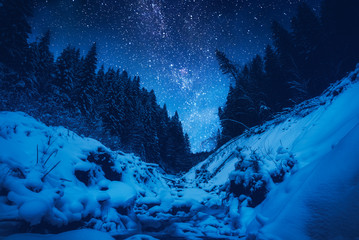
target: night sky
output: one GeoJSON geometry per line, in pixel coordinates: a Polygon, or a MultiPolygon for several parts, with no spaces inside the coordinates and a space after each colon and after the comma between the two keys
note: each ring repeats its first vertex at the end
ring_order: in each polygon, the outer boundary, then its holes
{"type": "Polygon", "coordinates": [[[114,0],[110,1],[90,0],[34,0],[35,9],[32,21],[33,33],[32,40],[49,29],[52,31],[52,50],[57,57],[68,44],[81,48],[83,55],[88,51],[91,44],[96,41],[98,47],[99,63],[109,67],[118,67],[125,70],[132,76],[139,75],[144,87],[155,90],[158,102],[162,105],[166,103],[171,115],[178,110],[186,132],[189,134],[193,152],[210,148],[207,139],[220,127],[217,113],[218,107],[224,104],[228,92],[229,82],[220,72],[214,55],[215,49],[223,50],[228,57],[242,64],[248,61],[256,54],[262,54],[265,46],[271,42],[270,22],[275,19],[288,28],[290,18],[292,17],[299,2],[306,2],[318,12],[320,0],[164,0],[114,0]]]}

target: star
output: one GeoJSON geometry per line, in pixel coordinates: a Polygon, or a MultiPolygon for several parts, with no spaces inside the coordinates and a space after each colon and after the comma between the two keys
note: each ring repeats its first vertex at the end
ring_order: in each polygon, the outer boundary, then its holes
{"type": "Polygon", "coordinates": [[[225,103],[230,81],[221,74],[214,53],[216,49],[223,51],[232,59],[240,64],[244,64],[257,54],[263,54],[266,45],[272,43],[270,26],[271,20],[275,19],[287,27],[298,3],[305,1],[315,9],[319,9],[320,0],[285,0],[275,1],[253,0],[175,0],[171,1],[155,0],[136,0],[132,1],[118,0],[111,1],[95,0],[91,1],[81,0],[34,0],[34,17],[31,24],[33,28],[33,40],[48,29],[52,30],[52,49],[56,58],[68,44],[80,47],[82,55],[86,54],[93,41],[97,42],[100,65],[104,64],[106,68],[113,67],[124,69],[132,76],[140,75],[143,87],[154,90],[158,101],[161,105],[165,103],[171,115],[177,110],[183,123],[184,129],[189,134],[193,152],[204,150],[202,143],[220,128],[216,109],[225,103]]]}

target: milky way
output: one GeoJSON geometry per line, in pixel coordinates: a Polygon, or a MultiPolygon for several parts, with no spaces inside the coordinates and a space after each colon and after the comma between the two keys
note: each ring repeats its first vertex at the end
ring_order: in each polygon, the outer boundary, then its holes
{"type": "MultiPolygon", "coordinates": [[[[49,29],[53,32],[52,49],[57,56],[68,43],[81,48],[84,55],[94,41],[98,43],[99,61],[107,67],[117,67],[127,70],[131,76],[140,75],[143,87],[154,89],[160,104],[166,103],[171,114],[178,110],[186,132],[189,133],[193,151],[205,150],[211,147],[210,141],[206,141],[219,127],[217,112],[218,107],[224,104],[228,90],[229,82],[220,72],[214,54],[216,49],[223,51],[232,59],[243,65],[257,53],[261,54],[267,44],[271,43],[270,23],[273,18],[288,27],[290,18],[295,12],[296,6],[301,0],[266,1],[254,0],[120,0],[108,1],[92,0],[34,0],[35,12],[32,20],[33,32],[32,39],[49,29]]],[[[321,0],[307,0],[306,2],[316,10],[321,0]]]]}

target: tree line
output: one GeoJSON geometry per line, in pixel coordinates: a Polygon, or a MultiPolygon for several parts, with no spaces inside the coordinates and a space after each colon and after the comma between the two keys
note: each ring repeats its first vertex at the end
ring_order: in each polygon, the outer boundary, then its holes
{"type": "Polygon", "coordinates": [[[333,82],[345,76],[348,72],[353,70],[359,61],[359,33],[358,29],[359,23],[359,0],[322,0],[320,12],[318,16],[306,3],[300,3],[297,8],[297,12],[291,21],[291,26],[289,31],[276,21],[272,23],[273,44],[267,46],[263,56],[257,55],[249,62],[242,66],[231,60],[222,52],[217,49],[216,54],[221,72],[231,79],[233,83],[230,87],[225,105],[219,108],[218,114],[221,122],[221,130],[217,135],[217,147],[221,146],[230,139],[239,135],[247,128],[260,124],[273,117],[277,113],[302,101],[319,95],[333,82]]]}
{"type": "Polygon", "coordinates": [[[149,91],[141,87],[139,76],[130,77],[127,72],[112,68],[98,67],[96,42],[85,56],[81,56],[80,50],[70,45],[66,47],[56,59],[50,49],[51,32],[47,32],[34,42],[29,43],[28,39],[32,29],[27,20],[32,16],[31,0],[0,0],[0,96],[1,100],[0,110],[23,111],[50,125],[63,125],[81,134],[98,139],[111,148],[134,152],[146,161],[158,163],[168,171],[177,172],[189,169],[193,165],[188,134],[184,133],[177,111],[171,118],[168,114],[166,104],[162,107],[158,104],[153,90],[149,91]]]}

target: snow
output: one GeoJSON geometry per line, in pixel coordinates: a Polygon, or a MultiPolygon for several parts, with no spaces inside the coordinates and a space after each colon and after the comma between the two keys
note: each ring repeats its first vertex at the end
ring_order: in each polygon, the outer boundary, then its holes
{"type": "Polygon", "coordinates": [[[208,238],[235,239],[246,236],[250,239],[354,239],[359,237],[357,226],[359,222],[359,161],[359,150],[356,146],[359,141],[359,68],[347,77],[333,85],[320,96],[300,104],[261,126],[253,128],[226,144],[204,161],[194,167],[181,178],[165,175],[158,165],[143,162],[136,156],[118,151],[112,151],[93,139],[81,137],[62,127],[49,127],[20,112],[0,112],[0,235],[9,235],[6,239],[113,239],[110,235],[123,239],[157,239],[181,237],[187,239],[204,239],[208,238]],[[64,232],[56,235],[44,235],[25,233],[30,231],[43,233],[64,232]],[[24,234],[16,234],[21,230],[24,234]],[[86,229],[68,231],[81,228],[86,229]]]}
{"type": "MultiPolygon", "coordinates": [[[[75,240],[79,239],[94,240],[115,240],[111,236],[105,233],[89,229],[82,229],[80,230],[76,230],[62,233],[58,234],[15,234],[11,236],[4,238],[4,240],[75,240]]],[[[148,239],[151,240],[153,239],[148,239]]]]}
{"type": "Polygon", "coordinates": [[[0,206],[2,210],[0,214],[0,229],[9,222],[15,222],[16,227],[8,229],[8,233],[16,232],[18,228],[28,223],[32,226],[47,224],[59,228],[80,221],[82,226],[92,227],[98,230],[115,231],[120,231],[127,234],[135,229],[139,228],[136,216],[128,216],[130,210],[134,207],[136,200],[144,196],[152,197],[157,195],[160,190],[170,189],[162,178],[161,174],[152,166],[148,166],[133,155],[120,152],[113,152],[95,140],[81,137],[62,127],[49,127],[20,112],[0,112],[0,170],[1,174],[0,191],[0,206]],[[119,179],[111,182],[108,178],[119,179]]]}
{"type": "Polygon", "coordinates": [[[50,208],[50,207],[47,202],[41,199],[35,199],[37,200],[32,200],[24,202],[20,207],[19,210],[19,216],[30,223],[32,225],[38,224],[40,223],[42,218],[46,215],[50,208]]]}
{"type": "Polygon", "coordinates": [[[229,174],[233,169],[235,164],[238,160],[238,149],[241,154],[247,155],[256,152],[266,165],[271,165],[274,159],[278,158],[278,148],[284,149],[290,153],[294,154],[300,168],[321,157],[331,151],[334,146],[359,122],[359,86],[358,82],[352,83],[352,79],[359,73],[358,69],[346,78],[332,86],[321,96],[296,106],[293,110],[259,127],[254,128],[241,136],[234,139],[223,146],[216,152],[206,160],[193,168],[183,178],[188,182],[198,183],[195,172],[199,170],[206,170],[211,177],[201,185],[203,188],[208,189],[225,184],[228,179],[229,174]],[[342,93],[335,97],[333,96],[333,92],[338,91],[341,89],[342,93]]]}
{"type": "Polygon", "coordinates": [[[109,190],[108,188],[107,194],[108,193],[112,208],[113,207],[117,207],[121,206],[126,207],[131,206],[134,201],[136,198],[136,190],[126,183],[113,181],[108,186],[109,190]]]}
{"type": "Polygon", "coordinates": [[[125,239],[126,240],[156,240],[157,238],[152,237],[148,235],[140,234],[136,234],[138,235],[135,235],[125,239]]]}
{"type": "MultiPolygon", "coordinates": [[[[294,109],[259,127],[254,128],[226,144],[206,160],[193,168],[182,178],[192,186],[199,186],[204,190],[229,188],[229,180],[244,187],[249,185],[258,172],[266,184],[267,193],[263,201],[258,206],[248,207],[251,199],[243,195],[237,198],[242,202],[228,201],[230,215],[238,226],[241,234],[260,239],[353,239],[359,237],[359,233],[356,229],[359,222],[359,210],[357,202],[359,189],[356,180],[359,174],[358,150],[354,147],[359,140],[359,85],[358,80],[359,68],[332,86],[320,96],[298,105],[294,109]],[[273,177],[279,169],[283,169],[284,175],[277,183],[273,177]],[[257,171],[251,162],[253,158],[258,159],[257,171]]],[[[258,182],[253,187],[258,187],[258,182]]]]}
{"type": "Polygon", "coordinates": [[[282,239],[319,239],[352,239],[359,236],[359,231],[356,224],[359,223],[359,204],[357,200],[359,196],[359,186],[358,182],[359,172],[359,161],[358,163],[359,151],[357,144],[359,137],[359,124],[347,134],[331,152],[317,161],[309,165],[299,173],[295,175],[291,179],[271,193],[259,209],[257,214],[267,218],[267,223],[263,224],[259,223],[257,219],[252,222],[248,231],[258,230],[258,226],[260,226],[259,234],[266,236],[276,236],[282,239]]]}
{"type": "MultiPolygon", "coordinates": [[[[227,238],[233,234],[231,220],[224,215],[226,210],[218,193],[184,185],[173,176],[163,176],[162,170],[155,164],[144,163],[136,156],[118,151],[112,151],[94,139],[84,138],[62,127],[49,127],[20,112],[0,112],[0,210],[0,234],[5,235],[31,231],[41,233],[51,233],[80,228],[90,228],[123,238],[133,235],[133,239],[150,239],[157,236],[159,231],[162,235],[183,237],[187,238],[212,236],[213,237],[223,236],[227,238]]],[[[60,238],[64,235],[14,235],[8,238],[60,238]]]]}

